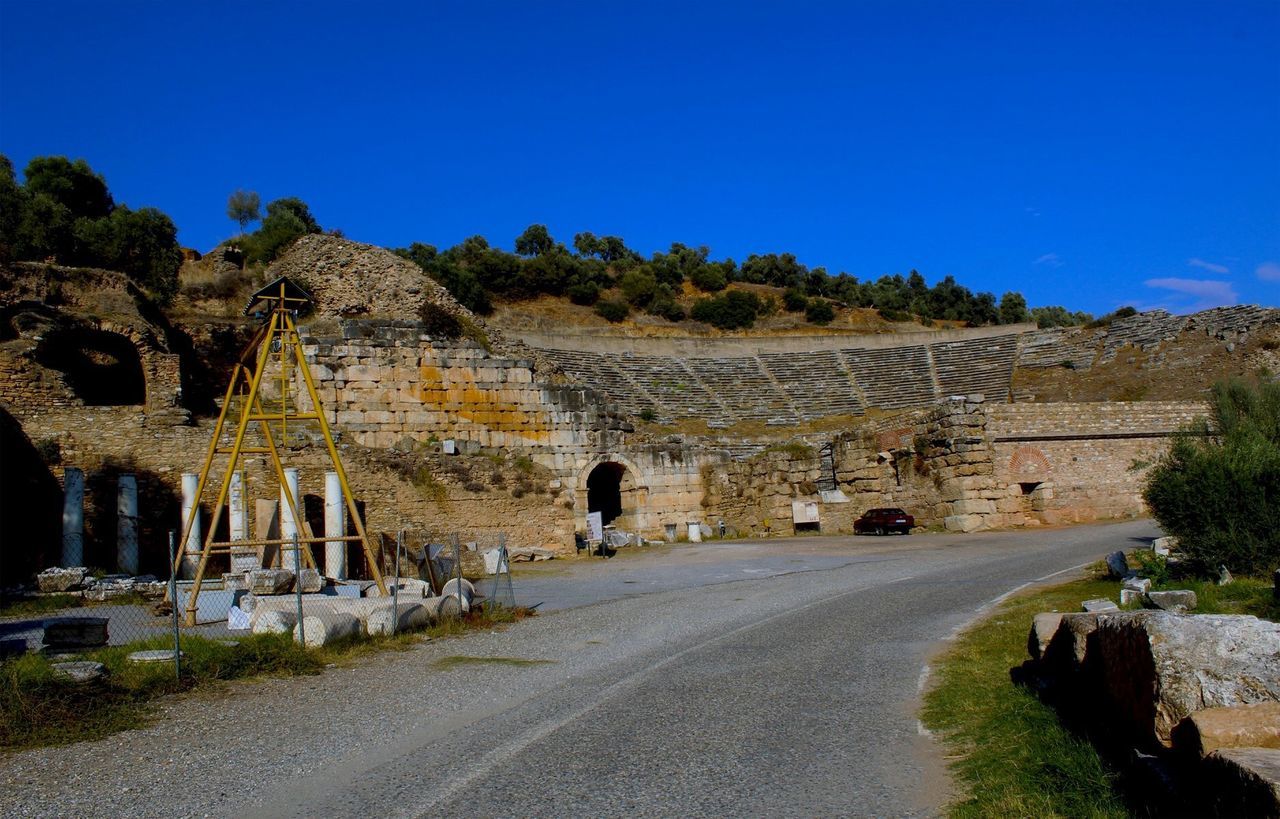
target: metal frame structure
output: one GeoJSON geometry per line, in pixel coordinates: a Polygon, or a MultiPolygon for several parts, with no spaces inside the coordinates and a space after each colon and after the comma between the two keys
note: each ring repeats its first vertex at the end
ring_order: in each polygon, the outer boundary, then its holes
{"type": "Polygon", "coordinates": [[[316,568],[310,548],[303,548],[304,544],[336,542],[359,542],[380,592],[385,596],[387,588],[354,501],[346,475],[304,354],[294,318],[298,309],[310,303],[310,297],[293,282],[283,276],[254,294],[245,310],[246,315],[262,304],[264,321],[234,367],[201,471],[190,515],[184,520],[179,552],[174,561],[174,573],[178,572],[216,459],[223,454],[229,456],[209,522],[185,610],[185,625],[195,626],[198,598],[212,554],[227,554],[250,547],[295,545],[308,567],[316,568]],[[318,537],[312,534],[303,514],[300,497],[295,499],[286,479],[280,450],[288,445],[288,423],[317,422],[334,470],[338,475],[349,517],[356,531],[356,536],[318,537]],[[271,539],[215,541],[215,535],[227,502],[233,474],[242,468],[242,457],[248,454],[267,455],[299,535],[296,540],[271,539]],[[265,410],[260,391],[268,367],[273,363],[279,366],[280,391],[278,412],[265,410]],[[301,375],[312,409],[303,413],[289,400],[294,367],[301,375]],[[241,397],[231,447],[220,445],[237,396],[241,397]],[[246,446],[245,437],[252,423],[258,424],[265,446],[246,446]]]}

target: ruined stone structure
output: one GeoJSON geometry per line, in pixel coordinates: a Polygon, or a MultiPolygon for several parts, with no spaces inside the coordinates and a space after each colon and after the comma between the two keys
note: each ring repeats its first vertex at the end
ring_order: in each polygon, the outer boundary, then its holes
{"type": "MultiPolygon", "coordinates": [[[[1127,349],[1163,355],[1171,342],[1191,334],[1245,350],[1275,350],[1252,341],[1277,334],[1280,310],[1229,308],[1189,317],[1142,313],[1104,330],[1035,330],[1027,325],[898,337],[818,336],[780,339],[599,342],[582,336],[510,339],[456,304],[412,264],[378,249],[320,235],[305,238],[270,275],[292,273],[316,289],[317,313],[301,325],[305,350],[370,530],[391,533],[404,526],[482,540],[504,530],[510,544],[570,549],[590,510],[622,529],[657,539],[697,522],[741,536],[792,532],[792,503],[817,503],[823,532],[850,532],[854,518],[871,506],[903,506],[922,524],[962,530],[1140,515],[1141,476],[1178,428],[1203,410],[1198,402],[1025,403],[1011,387],[1019,370],[1104,367],[1127,349]],[[450,338],[415,319],[426,304],[455,317],[462,333],[450,338]]],[[[114,504],[113,470],[138,475],[143,566],[153,570],[176,512],[180,474],[197,468],[208,444],[209,420],[191,419],[192,360],[178,353],[181,338],[213,338],[220,332],[201,326],[184,336],[118,274],[12,267],[0,296],[0,405],[13,420],[5,432],[32,452],[60,449],[41,491],[60,478],[63,464],[86,469],[88,504],[114,504]]],[[[292,457],[312,506],[322,490],[324,462],[300,449],[292,457]]],[[[249,497],[273,497],[270,475],[248,475],[249,497]]],[[[85,523],[88,542],[114,537],[90,512],[85,523]]],[[[110,543],[90,555],[112,555],[110,543]]]]}

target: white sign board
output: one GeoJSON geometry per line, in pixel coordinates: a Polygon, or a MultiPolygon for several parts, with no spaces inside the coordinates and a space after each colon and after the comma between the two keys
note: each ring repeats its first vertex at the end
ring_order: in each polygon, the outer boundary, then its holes
{"type": "Polygon", "coordinates": [[[793,522],[797,524],[814,524],[819,523],[819,505],[815,502],[793,501],[792,506],[793,522]]]}
{"type": "Polygon", "coordinates": [[[587,536],[588,540],[599,541],[603,541],[603,534],[602,513],[598,511],[587,514],[587,528],[588,532],[587,536]]]}

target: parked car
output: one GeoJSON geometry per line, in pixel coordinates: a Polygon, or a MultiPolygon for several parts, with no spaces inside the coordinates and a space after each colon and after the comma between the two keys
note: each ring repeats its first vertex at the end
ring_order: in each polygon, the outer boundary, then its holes
{"type": "Polygon", "coordinates": [[[875,508],[867,511],[859,518],[854,523],[855,534],[862,534],[873,533],[879,535],[896,532],[907,535],[914,526],[914,518],[903,510],[899,508],[875,508]]]}

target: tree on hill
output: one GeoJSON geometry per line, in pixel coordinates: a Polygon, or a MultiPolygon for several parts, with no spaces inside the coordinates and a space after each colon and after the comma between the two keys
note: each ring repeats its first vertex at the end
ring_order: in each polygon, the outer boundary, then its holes
{"type": "Polygon", "coordinates": [[[14,259],[42,261],[48,259],[64,264],[100,267],[120,271],[145,288],[160,301],[168,301],[176,291],[181,256],[176,227],[168,216],[153,208],[132,209],[115,203],[104,179],[82,159],[72,161],[60,156],[33,157],[24,171],[25,183],[18,186],[10,160],[0,155],[0,243],[14,259]]]}
{"type": "Polygon", "coordinates": [[[229,196],[227,207],[227,216],[238,224],[242,235],[246,232],[248,225],[261,219],[260,206],[260,198],[259,193],[238,189],[229,196]]]}
{"type": "Polygon", "coordinates": [[[529,226],[515,241],[515,252],[519,255],[529,257],[541,256],[551,252],[555,247],[555,243],[550,235],[546,226],[541,224],[535,224],[529,226]]]}
{"type": "Polygon", "coordinates": [[[1093,316],[1086,312],[1080,311],[1072,312],[1061,306],[1034,307],[1030,311],[1031,320],[1036,322],[1039,328],[1079,326],[1087,324],[1093,321],[1093,316]]]}
{"type": "Polygon", "coordinates": [[[1025,298],[1019,293],[1010,291],[1004,294],[1001,298],[999,306],[999,318],[1001,324],[1014,324],[1029,321],[1030,317],[1025,298]]]}
{"type": "Polygon", "coordinates": [[[295,197],[286,197],[267,203],[266,213],[257,231],[240,239],[246,261],[268,263],[275,260],[289,244],[304,235],[323,232],[306,203],[295,197]]]}
{"type": "Polygon", "coordinates": [[[409,248],[394,249],[394,253],[415,263],[428,275],[447,289],[458,302],[475,313],[486,315],[492,312],[492,304],[487,292],[473,273],[438,252],[434,246],[414,242],[409,248]]]}
{"type": "Polygon", "coordinates": [[[73,162],[62,156],[34,157],[28,164],[24,172],[27,192],[33,196],[44,194],[69,210],[72,219],[84,218],[96,219],[108,217],[116,206],[102,176],[93,171],[83,159],[78,159],[73,162]]]}

